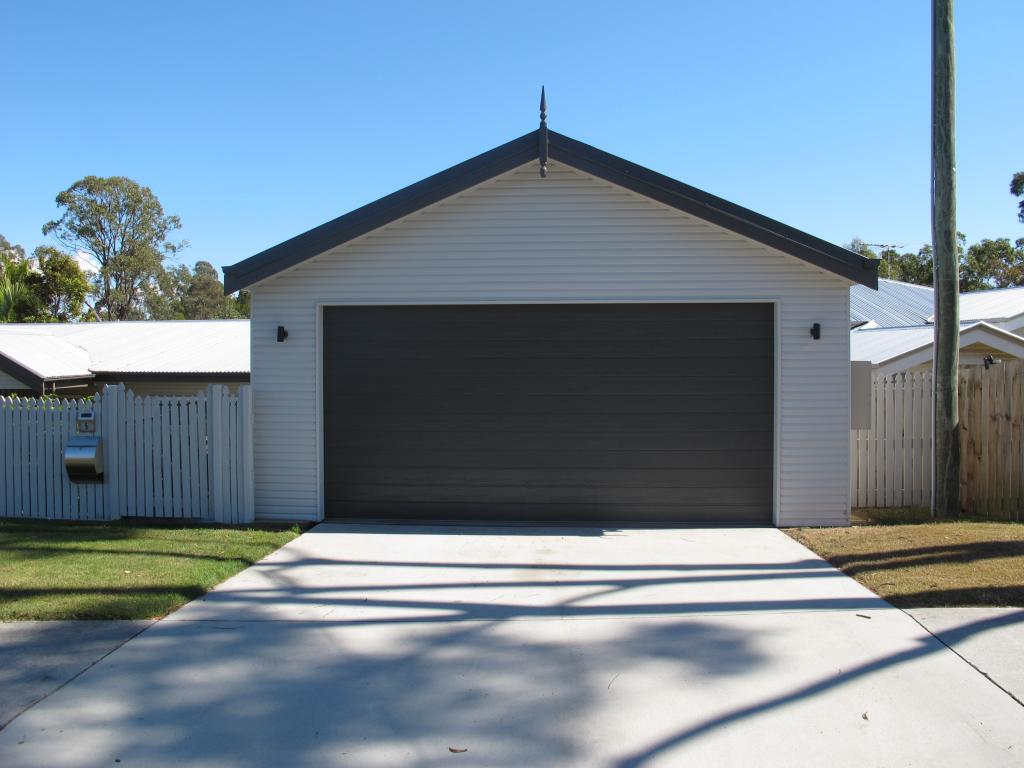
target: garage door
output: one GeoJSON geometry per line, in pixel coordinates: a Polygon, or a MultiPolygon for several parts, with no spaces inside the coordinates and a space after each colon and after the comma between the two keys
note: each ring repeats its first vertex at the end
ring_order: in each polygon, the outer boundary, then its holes
{"type": "Polygon", "coordinates": [[[328,517],[435,519],[642,521],[647,522],[771,522],[773,489],[773,307],[769,304],[613,304],[324,308],[323,337],[325,511],[328,517]]]}

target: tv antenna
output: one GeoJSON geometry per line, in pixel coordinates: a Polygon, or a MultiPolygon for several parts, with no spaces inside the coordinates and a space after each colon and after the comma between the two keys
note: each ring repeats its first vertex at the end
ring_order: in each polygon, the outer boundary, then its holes
{"type": "Polygon", "coordinates": [[[889,244],[865,243],[864,245],[868,247],[880,249],[880,255],[887,254],[886,258],[890,276],[892,274],[891,267],[891,260],[892,254],[897,253],[896,249],[901,249],[905,246],[901,244],[889,244]]]}

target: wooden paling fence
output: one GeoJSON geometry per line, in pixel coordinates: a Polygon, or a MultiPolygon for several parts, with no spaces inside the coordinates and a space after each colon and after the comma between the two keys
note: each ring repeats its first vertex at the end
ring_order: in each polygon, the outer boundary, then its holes
{"type": "Polygon", "coordinates": [[[1024,422],[1024,360],[1011,360],[991,367],[975,366],[962,370],[959,378],[961,437],[961,498],[963,507],[970,512],[995,519],[1024,520],[1024,446],[1021,441],[1024,422]]]}
{"type": "Polygon", "coordinates": [[[94,398],[74,400],[4,397],[0,403],[0,517],[93,520],[112,520],[124,517],[150,517],[194,519],[226,523],[243,523],[253,519],[252,416],[250,387],[243,386],[235,396],[223,385],[212,385],[196,397],[136,396],[122,386],[109,386],[94,398]],[[76,419],[82,411],[93,411],[104,454],[104,481],[94,484],[70,482],[63,466],[63,448],[75,431],[76,419]]]}
{"type": "MultiPolygon", "coordinates": [[[[985,368],[981,365],[962,368],[959,374],[961,438],[961,497],[963,510],[971,514],[1003,520],[1024,520],[1024,361],[1012,360],[985,368]]],[[[876,378],[872,385],[872,428],[851,431],[851,506],[887,508],[931,505],[932,455],[932,374],[928,372],[876,378]]]]}
{"type": "Polygon", "coordinates": [[[855,507],[890,507],[929,506],[931,493],[932,431],[932,373],[918,373],[876,378],[872,384],[872,429],[851,430],[851,505],[855,507]]]}

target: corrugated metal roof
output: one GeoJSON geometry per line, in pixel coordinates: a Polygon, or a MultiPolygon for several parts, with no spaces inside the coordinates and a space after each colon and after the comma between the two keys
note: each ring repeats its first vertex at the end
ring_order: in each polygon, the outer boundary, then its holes
{"type": "MultiPolygon", "coordinates": [[[[934,339],[934,325],[918,325],[920,326],[893,328],[857,329],[850,331],[850,359],[862,361],[866,360],[876,365],[885,363],[912,352],[932,346],[934,339]]],[[[962,323],[960,330],[961,338],[969,331],[976,330],[984,333],[1019,342],[1024,354],[1024,339],[1001,329],[982,322],[962,323]]]]}
{"type": "Polygon", "coordinates": [[[985,320],[997,322],[1006,320],[1024,313],[1024,286],[1015,288],[995,289],[964,293],[960,295],[960,314],[961,320],[985,320]]]}
{"type": "Polygon", "coordinates": [[[90,359],[88,353],[81,348],[48,334],[34,331],[34,326],[16,326],[0,325],[0,353],[14,362],[43,379],[78,378],[89,377],[93,374],[89,367],[90,359]],[[14,332],[8,331],[13,327],[19,329],[14,332]]]}
{"type": "MultiPolygon", "coordinates": [[[[850,290],[850,324],[873,322],[880,328],[908,327],[934,323],[934,295],[931,286],[922,286],[881,278],[878,282],[878,290],[874,291],[862,285],[854,285],[850,290]]],[[[964,293],[960,295],[960,321],[979,321],[1000,322],[1024,314],[1024,287],[993,289],[964,293]]]]}
{"type": "Polygon", "coordinates": [[[250,373],[249,320],[211,320],[207,321],[137,321],[55,324],[0,324],[0,353],[46,378],[86,376],[92,373],[215,374],[250,373]]]}
{"type": "Polygon", "coordinates": [[[882,328],[903,327],[925,325],[934,312],[933,288],[929,287],[879,278],[877,292],[862,285],[854,285],[850,290],[850,315],[851,323],[863,323],[872,321],[882,328]]]}
{"type": "Polygon", "coordinates": [[[850,360],[865,360],[878,364],[930,345],[934,342],[934,327],[929,325],[921,325],[912,327],[855,330],[850,333],[850,360]]]}

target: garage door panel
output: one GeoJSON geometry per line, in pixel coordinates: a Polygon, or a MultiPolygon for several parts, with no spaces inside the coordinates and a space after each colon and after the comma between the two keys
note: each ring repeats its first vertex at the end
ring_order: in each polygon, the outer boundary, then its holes
{"type": "Polygon", "coordinates": [[[622,376],[631,377],[640,362],[645,376],[702,376],[712,378],[747,375],[762,376],[773,372],[774,360],[770,354],[716,358],[712,361],[685,359],[677,357],[656,358],[648,360],[629,358],[583,357],[518,360],[512,361],[499,358],[470,359],[426,358],[416,360],[412,358],[369,360],[324,359],[324,369],[334,370],[339,393],[344,391],[346,378],[352,376],[357,382],[361,376],[360,370],[372,364],[378,373],[408,373],[413,364],[419,376],[457,380],[470,375],[488,374],[492,376],[502,376],[515,371],[525,371],[538,376],[577,379],[581,377],[622,376]]]}
{"type": "Polygon", "coordinates": [[[772,504],[774,396],[773,306],[769,305],[578,305],[489,306],[439,307],[340,307],[324,309],[323,338],[325,504],[328,515],[463,518],[552,519],[770,521],[772,504]]]}
{"type": "Polygon", "coordinates": [[[484,467],[465,467],[440,473],[433,467],[350,467],[338,466],[338,478],[327,481],[347,485],[347,479],[358,468],[360,482],[373,485],[460,485],[468,487],[492,487],[517,485],[540,488],[566,485],[599,487],[620,486],[624,488],[714,488],[729,485],[738,488],[760,488],[763,467],[717,469],[680,467],[655,469],[651,468],[545,467],[540,466],[484,467]]]}
{"type": "Polygon", "coordinates": [[[388,432],[381,430],[356,431],[342,428],[339,423],[339,430],[325,438],[326,449],[339,452],[332,457],[332,464],[344,463],[344,449],[361,450],[368,448],[393,448],[397,444],[416,453],[439,449],[498,450],[506,449],[529,450],[577,450],[583,447],[596,451],[636,451],[686,450],[693,451],[739,448],[770,449],[773,444],[771,431],[734,433],[718,431],[677,433],[673,432],[606,432],[602,431],[561,433],[547,431],[521,432],[452,431],[444,432],[388,432]]]}
{"type": "Polygon", "coordinates": [[[632,396],[641,397],[663,395],[678,400],[701,395],[740,395],[744,396],[761,395],[773,396],[771,378],[754,375],[723,376],[715,370],[696,366],[685,374],[674,376],[651,376],[638,372],[633,375],[614,375],[581,378],[540,374],[525,374],[517,370],[499,374],[482,375],[474,372],[463,376],[429,376],[419,369],[412,371],[406,369],[383,372],[377,367],[359,367],[352,365],[339,372],[337,381],[333,382],[331,389],[348,400],[367,395],[404,399],[431,396],[461,396],[485,393],[485,397],[528,395],[537,395],[573,397],[583,395],[632,396]]]}
{"type": "Polygon", "coordinates": [[[667,432],[678,433],[683,431],[754,432],[772,430],[772,416],[765,413],[736,413],[725,410],[728,406],[720,403],[715,411],[699,413],[584,413],[474,414],[452,413],[394,413],[350,414],[346,421],[346,428],[351,431],[440,432],[458,432],[477,431],[510,433],[548,431],[553,433],[628,432],[667,432]]]}
{"type": "MultiPolygon", "coordinates": [[[[623,396],[607,395],[554,394],[539,398],[534,392],[503,394],[501,405],[505,415],[555,414],[632,414],[697,415],[727,410],[735,414],[763,414],[772,407],[773,396],[769,394],[750,394],[740,399],[726,398],[719,394],[690,394],[683,398],[676,394],[623,396]]],[[[447,393],[428,395],[406,395],[395,393],[347,395],[347,411],[355,416],[380,416],[410,414],[486,415],[492,413],[495,406],[493,394],[461,393],[457,396],[447,393]]]]}
{"type": "Polygon", "coordinates": [[[628,344],[648,341],[666,336],[681,344],[713,338],[728,340],[757,338],[770,341],[773,335],[772,325],[752,330],[748,319],[719,319],[712,321],[696,321],[692,319],[657,320],[620,318],[612,326],[605,320],[575,321],[567,317],[555,327],[545,317],[542,322],[512,321],[497,323],[483,320],[468,328],[463,320],[446,323],[432,322],[429,327],[409,327],[409,321],[377,321],[370,327],[360,324],[339,326],[335,339],[339,344],[439,343],[480,340],[501,343],[548,341],[556,343],[590,341],[598,332],[606,342],[628,344]]]}
{"type": "Polygon", "coordinates": [[[702,304],[685,305],[675,304],[542,305],[541,311],[531,314],[525,305],[492,305],[483,307],[471,324],[466,324],[466,306],[403,307],[399,306],[359,307],[360,317],[349,322],[339,320],[333,329],[333,338],[339,342],[354,340],[432,342],[450,339],[487,338],[495,340],[590,340],[598,332],[607,340],[651,339],[664,335],[680,340],[713,337],[772,340],[772,305],[733,303],[716,305],[702,304]],[[430,310],[430,324],[420,323],[425,308],[430,310]]]}
{"type": "Polygon", "coordinates": [[[519,483],[502,486],[473,486],[457,483],[446,485],[417,485],[344,483],[333,479],[326,484],[329,492],[343,491],[350,502],[372,501],[414,503],[425,498],[440,501],[460,502],[484,504],[497,498],[506,503],[576,503],[582,498],[599,493],[601,502],[620,505],[639,504],[692,504],[711,505],[756,504],[762,491],[758,488],[717,487],[713,488],[625,487],[620,485],[582,486],[563,485],[553,486],[530,486],[519,483]]]}
{"type": "MultiPolygon", "coordinates": [[[[532,365],[544,367],[546,359],[573,360],[581,357],[581,340],[527,339],[501,342],[483,337],[465,340],[453,339],[412,344],[409,340],[355,340],[335,343],[332,355],[358,365],[361,360],[389,360],[397,364],[407,360],[421,359],[467,361],[495,359],[505,361],[507,368],[518,368],[525,359],[532,365]]],[[[771,350],[752,350],[749,339],[706,338],[681,340],[677,339],[666,340],[659,335],[653,338],[631,340],[627,343],[614,344],[605,336],[600,337],[607,350],[597,358],[614,360],[642,358],[647,359],[665,358],[698,364],[741,355],[748,359],[755,357],[771,358],[771,350]]],[[[586,341],[591,345],[596,339],[592,337],[586,341]]]]}
{"type": "Polygon", "coordinates": [[[751,468],[762,470],[772,467],[773,453],[770,447],[759,450],[741,449],[649,450],[627,451],[564,449],[560,450],[538,449],[533,450],[491,449],[486,451],[457,449],[440,449],[435,446],[431,451],[382,448],[351,451],[346,455],[344,464],[336,462],[332,466],[340,477],[351,477],[357,470],[382,469],[396,472],[408,467],[436,473],[438,469],[450,470],[455,467],[467,470],[482,468],[536,467],[568,470],[579,469],[617,470],[650,469],[676,469],[711,470],[724,469],[733,472],[751,468]]]}
{"type": "Polygon", "coordinates": [[[343,508],[346,517],[370,519],[385,518],[405,520],[424,519],[442,520],[553,521],[570,521],[605,522],[618,524],[641,523],[686,523],[749,524],[753,521],[762,521],[764,516],[764,503],[745,505],[704,505],[691,503],[683,504],[676,503],[664,505],[585,502],[554,504],[548,501],[533,503],[507,503],[490,501],[485,503],[461,503],[449,501],[434,502],[421,500],[413,504],[398,502],[347,502],[343,508]]]}

